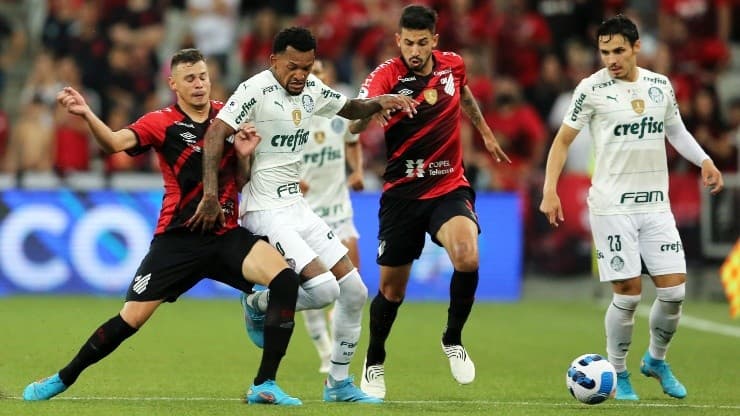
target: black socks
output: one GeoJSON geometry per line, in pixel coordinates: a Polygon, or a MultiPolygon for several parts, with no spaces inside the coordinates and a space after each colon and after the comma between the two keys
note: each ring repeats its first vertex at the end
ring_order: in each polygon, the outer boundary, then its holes
{"type": "Polygon", "coordinates": [[[471,272],[463,272],[455,270],[452,276],[450,284],[450,302],[448,310],[448,315],[447,326],[443,334],[442,343],[446,345],[462,345],[461,338],[461,333],[471,311],[474,301],[479,279],[478,270],[471,272]]]}
{"type": "Polygon", "coordinates": [[[385,361],[386,353],[384,345],[389,335],[392,326],[396,318],[398,309],[403,301],[397,302],[388,301],[379,291],[372,301],[370,308],[370,338],[367,356],[367,366],[372,365],[381,364],[385,361]]]}
{"type": "Polygon", "coordinates": [[[130,326],[122,319],[120,315],[116,315],[97,329],[82,347],[77,354],[67,366],[59,371],[60,378],[66,386],[72,385],[84,369],[104,358],[113,351],[126,339],[135,333],[137,329],[130,326]]]}
{"type": "Polygon", "coordinates": [[[294,328],[294,318],[299,282],[299,276],[291,269],[284,269],[273,279],[269,286],[270,292],[265,318],[264,333],[264,348],[262,358],[257,376],[254,380],[255,385],[261,384],[267,380],[275,380],[278,367],[282,358],[285,354],[294,328]]]}

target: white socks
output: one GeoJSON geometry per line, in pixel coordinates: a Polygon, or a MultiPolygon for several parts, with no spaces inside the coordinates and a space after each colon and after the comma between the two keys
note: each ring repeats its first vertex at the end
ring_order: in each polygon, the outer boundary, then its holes
{"type": "Polygon", "coordinates": [[[650,328],[650,337],[649,352],[651,357],[657,360],[664,360],[670,342],[678,327],[679,322],[682,310],[682,303],[685,297],[685,283],[676,286],[664,288],[656,288],[656,298],[651,308],[649,320],[650,328]]]}
{"type": "Polygon", "coordinates": [[[339,280],[340,293],[335,305],[332,324],[333,344],[329,374],[332,379],[339,381],[349,377],[349,365],[357,347],[361,332],[362,314],[367,297],[367,288],[364,284],[357,270],[353,270],[339,280]]]}
{"type": "Polygon", "coordinates": [[[626,370],[626,357],[631,343],[634,324],[634,315],[641,298],[641,295],[629,295],[613,294],[613,299],[607,310],[605,317],[606,341],[606,348],[608,355],[608,359],[618,373],[626,370]]]}

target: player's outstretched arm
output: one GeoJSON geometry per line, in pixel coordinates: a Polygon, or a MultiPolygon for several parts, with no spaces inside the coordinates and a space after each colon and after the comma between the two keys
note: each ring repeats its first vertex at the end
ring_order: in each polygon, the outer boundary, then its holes
{"type": "Polygon", "coordinates": [[[568,153],[569,146],[573,141],[578,133],[578,130],[563,124],[556,135],[548,155],[546,166],[546,173],[543,188],[543,197],[539,209],[547,218],[551,226],[558,227],[560,222],[564,222],[564,217],[560,200],[557,191],[557,182],[564,166],[568,153]]]}
{"type": "Polygon", "coordinates": [[[234,129],[216,117],[211,123],[205,134],[203,154],[203,196],[197,207],[193,216],[186,221],[185,225],[192,230],[204,232],[213,229],[215,224],[223,225],[226,221],[218,199],[218,171],[223,152],[224,142],[226,138],[235,133],[234,129]]]}
{"type": "Polygon", "coordinates": [[[82,117],[86,122],[90,130],[93,134],[99,146],[105,151],[109,153],[113,153],[131,148],[137,145],[136,135],[130,129],[123,129],[113,132],[89,107],[81,94],[72,87],[64,87],[57,95],[57,101],[61,106],[65,107],[70,114],[76,115],[82,117]]]}
{"type": "Polygon", "coordinates": [[[467,85],[461,89],[461,105],[463,110],[473,124],[480,133],[483,139],[486,148],[497,162],[506,161],[511,164],[510,158],[505,153],[499,144],[490,128],[487,124],[482,114],[472,93],[467,85]]]}
{"type": "Polygon", "coordinates": [[[400,111],[406,112],[410,118],[416,113],[416,101],[402,94],[386,94],[371,98],[356,98],[348,100],[342,109],[337,114],[345,118],[352,120],[368,118],[387,109],[389,112],[400,111]]]}

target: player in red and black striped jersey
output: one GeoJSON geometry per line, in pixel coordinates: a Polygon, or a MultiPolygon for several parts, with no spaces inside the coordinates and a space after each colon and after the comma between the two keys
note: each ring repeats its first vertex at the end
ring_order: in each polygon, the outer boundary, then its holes
{"type": "MultiPolygon", "coordinates": [[[[437,16],[434,10],[419,4],[404,7],[396,40],[402,54],[378,66],[365,80],[360,91],[360,97],[373,97],[380,94],[397,93],[409,96],[418,103],[414,118],[402,117],[398,114],[388,113],[374,118],[384,126],[387,151],[387,163],[379,214],[379,242],[377,262],[381,267],[379,291],[372,302],[370,313],[370,340],[361,387],[368,394],[383,398],[385,394],[384,371],[385,343],[405,294],[412,263],[421,253],[427,232],[435,243],[445,248],[454,267],[451,283],[447,325],[442,337],[442,349],[449,359],[453,377],[461,384],[471,383],[475,376],[475,368],[461,341],[462,330],[471,310],[478,281],[478,221],[474,208],[475,194],[464,174],[462,162],[462,146],[460,136],[461,112],[465,113],[481,134],[486,147],[498,162],[508,160],[485,121],[467,84],[464,61],[457,53],[436,51],[438,39],[435,29],[437,16]]],[[[354,133],[362,131],[371,119],[364,119],[353,124],[350,129],[354,133]]]]}
{"type": "Polygon", "coordinates": [[[223,103],[210,100],[210,81],[203,55],[193,48],[178,51],[172,58],[169,85],[178,98],[176,104],[147,114],[126,128],[114,132],[94,114],[81,95],[71,87],[64,88],[58,95],[58,101],[68,112],[84,119],[101,148],[109,152],[125,151],[133,155],[153,148],[157,153],[164,181],[165,191],[158,224],[148,253],[142,261],[128,290],[123,308],[117,315],[96,329],[69,364],[54,375],[28,385],[23,394],[24,400],[46,400],[64,391],[74,383],[83,370],[107,356],[143,325],[162,302],[173,302],[205,277],[222,282],[242,291],[251,292],[253,284],[267,285],[271,290],[264,325],[264,348],[260,367],[251,389],[264,392],[256,402],[263,403],[293,405],[302,404],[299,400],[284,393],[274,382],[277,370],[292,335],[299,280],[278,251],[268,243],[237,224],[238,206],[237,192],[246,180],[245,161],[260,139],[253,127],[241,130],[236,144],[229,144],[220,161],[218,199],[221,205],[222,221],[208,232],[203,229],[203,222],[193,216],[203,195],[202,174],[202,150],[204,133],[223,103]]]}

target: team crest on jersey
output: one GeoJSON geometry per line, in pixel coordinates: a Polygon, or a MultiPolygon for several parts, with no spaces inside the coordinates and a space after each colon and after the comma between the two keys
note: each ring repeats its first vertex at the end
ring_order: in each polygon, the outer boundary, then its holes
{"type": "Polygon", "coordinates": [[[302,105],[306,112],[311,113],[314,111],[314,102],[313,98],[309,95],[303,95],[302,98],[302,105]]]}
{"type": "Polygon", "coordinates": [[[295,126],[299,126],[301,122],[302,118],[302,115],[300,110],[296,109],[292,111],[292,119],[293,121],[295,126]]]}
{"type": "Polygon", "coordinates": [[[423,94],[424,98],[427,103],[431,105],[433,105],[437,102],[438,98],[438,94],[436,89],[428,89],[423,92],[423,94]]]}
{"type": "Polygon", "coordinates": [[[644,100],[640,99],[635,99],[631,101],[631,104],[633,109],[638,115],[643,113],[645,110],[645,104],[644,100]]]}
{"type": "Polygon", "coordinates": [[[343,119],[339,117],[336,117],[332,119],[330,124],[331,126],[332,131],[338,134],[342,132],[344,129],[344,123],[343,119]]]}
{"type": "Polygon", "coordinates": [[[314,133],[314,137],[315,141],[319,144],[322,144],[325,140],[325,133],[322,131],[317,131],[314,133]]]}
{"type": "Polygon", "coordinates": [[[616,256],[611,259],[610,264],[610,265],[613,270],[618,272],[622,270],[625,264],[623,259],[619,256],[616,256]]]}
{"type": "Polygon", "coordinates": [[[657,104],[658,104],[662,103],[664,99],[664,95],[661,89],[657,87],[652,87],[648,90],[648,94],[651,100],[657,104]]]}

